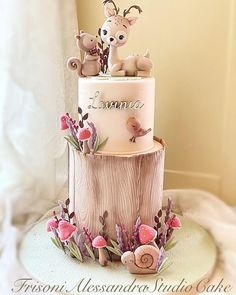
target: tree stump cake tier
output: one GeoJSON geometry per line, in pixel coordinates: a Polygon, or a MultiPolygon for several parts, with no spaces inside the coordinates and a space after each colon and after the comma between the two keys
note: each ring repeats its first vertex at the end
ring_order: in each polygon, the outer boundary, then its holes
{"type": "Polygon", "coordinates": [[[94,236],[98,235],[102,227],[99,218],[106,210],[108,213],[106,220],[106,232],[109,238],[116,240],[116,235],[115,224],[124,225],[127,230],[132,233],[136,220],[140,216],[143,223],[150,225],[154,225],[154,217],[161,207],[163,186],[165,149],[163,140],[154,141],[154,148],[147,152],[136,155],[127,155],[83,154],[70,147],[69,156],[69,184],[70,210],[75,212],[79,228],[87,227],[94,236]]]}

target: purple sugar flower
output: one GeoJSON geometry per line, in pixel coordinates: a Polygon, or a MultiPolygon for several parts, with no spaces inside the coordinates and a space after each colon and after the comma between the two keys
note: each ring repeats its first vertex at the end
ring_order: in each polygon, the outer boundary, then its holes
{"type": "Polygon", "coordinates": [[[165,256],[164,257],[165,251],[163,247],[160,249],[160,254],[157,264],[157,269],[158,271],[163,261],[165,256]]]}
{"type": "Polygon", "coordinates": [[[127,251],[128,251],[132,249],[132,246],[131,239],[129,231],[125,228],[124,224],[122,224],[121,228],[123,235],[124,238],[126,243],[125,242],[126,250],[127,251]]]}
{"type": "Polygon", "coordinates": [[[67,112],[66,117],[67,117],[66,122],[70,130],[71,134],[76,142],[78,142],[78,140],[76,134],[77,136],[78,126],[76,125],[76,121],[73,120],[67,112]]]}
{"type": "Polygon", "coordinates": [[[94,247],[92,245],[93,238],[91,232],[87,229],[89,228],[83,227],[83,232],[90,247],[90,248],[94,250],[94,247]]]}
{"type": "Polygon", "coordinates": [[[60,209],[61,215],[60,216],[63,221],[65,218],[65,216],[64,207],[65,209],[64,204],[62,201],[58,201],[58,202],[60,209]]]}
{"type": "Polygon", "coordinates": [[[163,224],[163,229],[161,238],[160,245],[162,247],[164,247],[167,241],[167,237],[168,227],[166,224],[163,224]]]}
{"type": "Polygon", "coordinates": [[[169,220],[172,210],[173,206],[173,202],[169,197],[167,206],[166,210],[165,223],[169,220]]]}
{"type": "Polygon", "coordinates": [[[117,240],[119,247],[122,252],[125,252],[125,247],[123,239],[121,227],[120,226],[116,224],[115,228],[116,230],[117,236],[117,240]]]}
{"type": "Polygon", "coordinates": [[[141,224],[141,219],[142,218],[138,217],[134,226],[134,245],[136,249],[140,244],[139,235],[139,228],[141,224]]]}
{"type": "Polygon", "coordinates": [[[88,143],[90,148],[93,149],[94,149],[97,136],[97,131],[95,126],[94,123],[90,122],[87,122],[88,125],[91,129],[92,136],[90,138],[88,143]]]}

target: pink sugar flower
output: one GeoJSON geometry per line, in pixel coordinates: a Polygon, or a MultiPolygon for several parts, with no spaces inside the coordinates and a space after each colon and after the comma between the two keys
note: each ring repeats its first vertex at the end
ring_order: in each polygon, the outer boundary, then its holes
{"type": "Polygon", "coordinates": [[[53,218],[49,220],[48,221],[46,225],[46,228],[49,233],[52,229],[58,228],[58,222],[54,219],[56,218],[53,218]]]}

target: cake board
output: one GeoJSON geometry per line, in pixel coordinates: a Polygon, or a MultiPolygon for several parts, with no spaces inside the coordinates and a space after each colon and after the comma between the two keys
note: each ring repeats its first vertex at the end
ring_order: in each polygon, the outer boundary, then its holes
{"type": "Polygon", "coordinates": [[[175,232],[175,237],[178,244],[166,254],[173,263],[168,269],[159,275],[131,275],[120,262],[112,262],[106,267],[101,267],[98,263],[92,262],[87,262],[81,263],[65,254],[54,246],[50,240],[50,236],[45,229],[47,219],[41,221],[29,230],[26,234],[20,246],[19,255],[20,261],[27,272],[30,278],[34,279],[33,283],[49,285],[52,289],[59,285],[62,291],[55,294],[143,294],[147,294],[151,292],[158,294],[173,294],[172,290],[167,291],[167,288],[173,287],[180,284],[186,288],[185,293],[186,295],[190,288],[195,289],[197,283],[205,278],[209,278],[214,268],[217,256],[217,250],[213,239],[202,227],[185,217],[180,217],[183,226],[180,230],[175,232]],[[97,292],[95,286],[103,287],[102,292],[97,292]]]}

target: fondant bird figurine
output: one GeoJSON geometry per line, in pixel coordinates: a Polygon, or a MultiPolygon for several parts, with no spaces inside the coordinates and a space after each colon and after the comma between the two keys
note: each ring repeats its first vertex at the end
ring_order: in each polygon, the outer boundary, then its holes
{"type": "Polygon", "coordinates": [[[143,129],[140,122],[134,117],[130,117],[127,121],[126,125],[129,132],[133,135],[130,139],[131,142],[136,142],[136,138],[139,137],[145,136],[147,134],[152,130],[151,128],[147,129],[143,129]]]}

